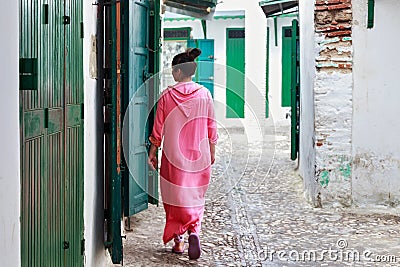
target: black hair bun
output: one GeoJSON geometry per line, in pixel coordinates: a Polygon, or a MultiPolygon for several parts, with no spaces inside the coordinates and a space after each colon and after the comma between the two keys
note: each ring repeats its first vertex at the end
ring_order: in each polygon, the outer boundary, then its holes
{"type": "Polygon", "coordinates": [[[202,53],[200,49],[198,48],[190,48],[187,50],[187,54],[190,55],[188,56],[194,60],[195,59],[202,53]]]}

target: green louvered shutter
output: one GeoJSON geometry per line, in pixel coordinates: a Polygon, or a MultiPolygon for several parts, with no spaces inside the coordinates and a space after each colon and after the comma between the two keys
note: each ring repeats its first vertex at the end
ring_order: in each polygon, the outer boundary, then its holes
{"type": "Polygon", "coordinates": [[[83,255],[82,251],[83,247],[84,226],[83,217],[83,195],[84,185],[83,164],[84,160],[83,155],[83,140],[84,136],[83,125],[83,103],[84,99],[83,88],[83,44],[82,27],[83,19],[82,0],[65,0],[64,30],[65,32],[65,83],[64,87],[65,103],[65,166],[65,199],[66,203],[65,210],[65,242],[68,249],[65,249],[65,260],[66,266],[83,266],[83,255]]]}
{"type": "Polygon", "coordinates": [[[20,0],[20,117],[21,141],[21,266],[83,266],[83,257],[80,253],[83,235],[83,148],[82,111],[83,95],[82,42],[80,28],[82,20],[82,0],[72,2],[39,0],[20,0]],[[76,126],[80,129],[75,131],[68,126],[76,126]],[[76,104],[79,108],[68,107],[69,104],[76,104]],[[69,124],[76,119],[74,125],[69,124]]]}

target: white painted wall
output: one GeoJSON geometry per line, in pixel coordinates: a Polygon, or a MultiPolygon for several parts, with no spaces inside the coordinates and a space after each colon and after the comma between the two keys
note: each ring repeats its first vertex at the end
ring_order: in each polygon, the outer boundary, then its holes
{"type": "Polygon", "coordinates": [[[353,0],[353,13],[354,17],[353,26],[354,68],[354,85],[353,144],[352,154],[354,158],[352,182],[353,196],[355,203],[359,205],[370,204],[400,204],[400,142],[399,138],[400,124],[399,118],[400,110],[399,102],[400,98],[399,82],[398,78],[400,71],[400,55],[397,50],[400,39],[397,33],[400,20],[398,13],[400,1],[386,0],[375,1],[375,26],[371,29],[367,29],[366,21],[367,7],[367,0],[353,0]]]}
{"type": "Polygon", "coordinates": [[[0,219],[0,261],[2,266],[20,266],[21,262],[20,251],[20,175],[19,112],[19,23],[19,16],[18,1],[0,1],[0,35],[4,37],[1,44],[0,55],[1,60],[0,69],[1,86],[0,93],[0,124],[2,128],[0,135],[0,209],[1,214],[0,219]]]}
{"type": "Polygon", "coordinates": [[[101,150],[103,145],[103,136],[102,115],[103,91],[96,88],[97,82],[91,74],[96,71],[92,67],[96,65],[95,58],[95,54],[92,53],[92,39],[96,34],[96,30],[97,6],[92,5],[91,1],[84,1],[83,7],[84,17],[84,37],[83,41],[84,99],[85,116],[84,125],[84,205],[84,217],[85,259],[85,266],[106,266],[110,261],[108,254],[104,247],[104,231],[103,227],[104,223],[104,197],[102,169],[103,163],[103,155],[101,150]]]}
{"type": "Polygon", "coordinates": [[[269,27],[270,37],[269,41],[269,45],[270,49],[269,54],[270,59],[269,60],[269,103],[270,107],[275,123],[281,125],[290,125],[290,117],[286,118],[286,114],[292,109],[289,107],[282,107],[281,102],[282,104],[282,27],[291,26],[292,20],[297,18],[289,17],[277,17],[277,45],[275,45],[275,27],[273,18],[268,18],[267,23],[267,27],[269,27]]]}
{"type": "MultiPolygon", "coordinates": [[[[245,119],[243,122],[247,128],[247,134],[250,140],[258,140],[257,131],[252,130],[258,128],[257,122],[263,125],[268,122],[265,118],[266,88],[266,18],[257,1],[231,1],[236,3],[239,2],[245,7],[240,9],[245,9],[246,20],[245,21],[246,35],[245,46],[246,44],[245,61],[246,86],[245,89],[246,104],[245,109],[245,119]],[[254,119],[255,116],[257,120],[254,119]]],[[[268,123],[273,123],[275,114],[271,113],[268,123]]]]}
{"type": "Polygon", "coordinates": [[[314,1],[299,1],[299,16],[300,38],[300,75],[301,79],[300,90],[300,121],[299,168],[299,172],[302,178],[306,197],[310,202],[315,204],[316,191],[317,187],[315,181],[315,147],[314,110],[314,83],[316,74],[315,61],[315,50],[313,45],[315,41],[314,22],[314,1]]]}

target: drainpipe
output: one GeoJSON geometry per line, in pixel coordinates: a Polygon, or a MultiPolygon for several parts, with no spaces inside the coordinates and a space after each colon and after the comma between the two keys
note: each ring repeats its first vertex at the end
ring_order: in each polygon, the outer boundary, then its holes
{"type": "Polygon", "coordinates": [[[375,4],[375,0],[368,0],[368,13],[367,28],[369,29],[373,28],[374,24],[374,14],[375,4]]]}

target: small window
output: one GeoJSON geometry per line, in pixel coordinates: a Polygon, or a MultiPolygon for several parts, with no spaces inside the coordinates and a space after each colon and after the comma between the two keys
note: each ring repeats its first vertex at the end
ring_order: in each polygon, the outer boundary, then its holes
{"type": "Polygon", "coordinates": [[[236,38],[245,38],[245,30],[243,29],[239,29],[235,30],[229,30],[229,38],[235,39],[236,38]]]}
{"type": "Polygon", "coordinates": [[[167,40],[186,40],[190,39],[190,36],[191,28],[179,28],[175,29],[164,29],[164,39],[167,40]]]}
{"type": "Polygon", "coordinates": [[[284,37],[292,37],[292,29],[290,28],[288,28],[284,30],[284,37]]]}

